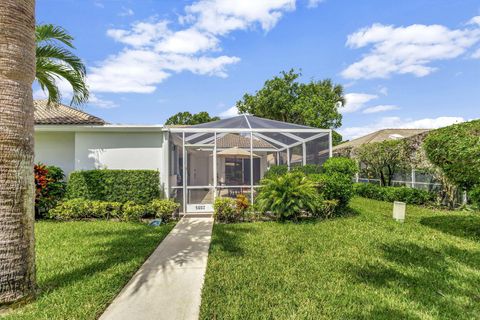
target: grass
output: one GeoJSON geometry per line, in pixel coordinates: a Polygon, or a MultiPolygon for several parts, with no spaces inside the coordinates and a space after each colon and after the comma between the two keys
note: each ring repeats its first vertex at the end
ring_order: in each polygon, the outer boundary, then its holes
{"type": "Polygon", "coordinates": [[[14,310],[6,315],[4,319],[96,319],[113,299],[148,256],[168,233],[174,225],[170,224],[156,228],[138,223],[133,223],[105,221],[63,222],[43,222],[36,222],[36,248],[37,278],[39,290],[37,298],[34,302],[14,310]]]}
{"type": "Polygon", "coordinates": [[[478,319],[480,315],[480,214],[476,213],[437,211],[408,205],[406,222],[402,224],[391,220],[391,204],[357,197],[351,203],[351,207],[356,214],[342,218],[297,224],[268,222],[263,223],[215,224],[205,282],[202,295],[201,319],[478,319]]]}

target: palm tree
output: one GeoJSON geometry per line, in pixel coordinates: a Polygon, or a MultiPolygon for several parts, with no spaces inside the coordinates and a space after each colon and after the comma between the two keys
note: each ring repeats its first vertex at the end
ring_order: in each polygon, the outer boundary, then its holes
{"type": "Polygon", "coordinates": [[[35,291],[34,230],[34,179],[33,175],[34,147],[33,143],[34,123],[34,114],[32,94],[32,85],[35,75],[35,31],[34,0],[0,0],[0,7],[0,305],[10,303],[33,296],[35,291]]]}
{"type": "Polygon", "coordinates": [[[69,49],[75,49],[72,43],[73,38],[66,30],[61,27],[50,24],[42,24],[36,26],[35,32],[36,38],[36,72],[35,77],[43,91],[47,91],[48,95],[48,103],[59,103],[61,99],[61,95],[56,81],[62,78],[66,80],[71,86],[73,90],[73,96],[70,104],[77,106],[88,101],[89,93],[85,80],[86,74],[86,69],[80,58],[74,55],[69,49]]]}

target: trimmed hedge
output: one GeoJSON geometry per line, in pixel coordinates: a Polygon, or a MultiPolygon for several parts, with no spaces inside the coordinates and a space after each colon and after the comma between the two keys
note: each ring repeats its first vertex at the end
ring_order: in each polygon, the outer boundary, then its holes
{"type": "Polygon", "coordinates": [[[360,196],[377,200],[391,202],[396,201],[400,201],[404,202],[408,204],[423,205],[430,204],[434,203],[436,198],[436,194],[428,191],[405,187],[383,187],[378,185],[367,183],[356,183],[354,186],[355,193],[360,196]]]}
{"type": "Polygon", "coordinates": [[[166,221],[172,218],[173,214],[178,208],[180,204],[168,199],[156,199],[148,204],[137,204],[132,201],[128,201],[124,203],[116,202],[111,202],[95,200],[88,200],[77,198],[65,201],[61,203],[55,208],[50,210],[48,214],[49,218],[60,220],[102,219],[118,219],[124,221],[138,221],[142,218],[147,217],[156,217],[161,218],[166,221]]]}
{"type": "Polygon", "coordinates": [[[99,170],[89,170],[72,172],[68,182],[66,195],[67,199],[81,198],[89,200],[95,200],[111,202],[119,202],[124,203],[128,201],[132,201],[138,204],[146,204],[155,199],[159,198],[161,194],[159,172],[155,170],[116,170],[103,169],[99,170]]]}

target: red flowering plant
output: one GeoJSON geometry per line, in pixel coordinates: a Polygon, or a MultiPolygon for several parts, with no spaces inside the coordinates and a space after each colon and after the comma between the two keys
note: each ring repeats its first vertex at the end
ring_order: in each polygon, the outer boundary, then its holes
{"type": "Polygon", "coordinates": [[[66,184],[64,180],[64,175],[63,170],[58,167],[52,166],[47,166],[43,164],[34,164],[35,190],[35,216],[38,218],[44,217],[51,208],[55,207],[59,200],[63,199],[66,189],[66,184]]]}

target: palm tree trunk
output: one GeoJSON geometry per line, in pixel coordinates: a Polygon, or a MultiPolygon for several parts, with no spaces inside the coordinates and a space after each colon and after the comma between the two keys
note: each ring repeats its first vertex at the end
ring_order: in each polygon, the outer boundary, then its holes
{"type": "Polygon", "coordinates": [[[32,88],[35,72],[35,19],[34,14],[35,0],[0,0],[0,7],[0,305],[14,302],[33,296],[35,289],[34,236],[34,188],[33,165],[34,154],[33,143],[33,130],[34,126],[33,111],[32,88]]]}

